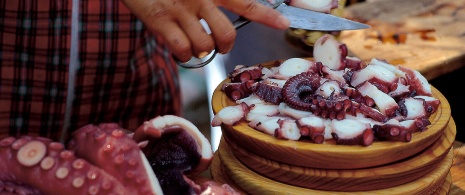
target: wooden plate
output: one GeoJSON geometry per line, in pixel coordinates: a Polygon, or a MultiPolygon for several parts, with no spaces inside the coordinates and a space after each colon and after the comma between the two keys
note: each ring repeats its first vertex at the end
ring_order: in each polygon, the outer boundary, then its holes
{"type": "MultiPolygon", "coordinates": [[[[451,116],[450,106],[447,100],[436,88],[432,87],[433,96],[441,101],[441,103],[437,111],[430,116],[431,124],[426,131],[413,134],[412,140],[408,143],[400,142],[375,142],[371,145],[367,147],[361,146],[336,145],[332,140],[327,141],[323,144],[318,144],[301,141],[281,140],[269,135],[263,133],[249,127],[247,122],[243,121],[233,126],[222,125],[222,129],[223,135],[232,141],[239,143],[244,147],[267,159],[291,165],[313,168],[332,169],[347,169],[366,168],[374,166],[378,166],[397,161],[416,154],[430,145],[442,135],[448,123],[451,116]]],[[[214,114],[218,113],[221,109],[227,106],[236,105],[236,103],[230,100],[221,90],[222,85],[231,80],[227,79],[218,85],[213,94],[212,101],[212,107],[214,114]]],[[[273,62],[261,64],[264,66],[272,66],[273,62]]]]}
{"type": "Polygon", "coordinates": [[[228,142],[225,136],[221,141],[220,150],[224,150],[231,149],[231,151],[239,161],[251,170],[270,179],[291,185],[320,190],[347,191],[362,191],[393,187],[413,181],[425,175],[433,170],[444,158],[452,146],[456,133],[455,121],[451,119],[444,134],[430,146],[424,150],[413,156],[397,162],[381,166],[363,169],[334,170],[309,168],[285,164],[264,158],[248,150],[233,142],[228,142]]]}
{"type": "Polygon", "coordinates": [[[225,150],[218,150],[217,154],[221,160],[224,171],[234,182],[238,186],[249,194],[311,194],[354,194],[354,193],[362,195],[367,194],[391,195],[396,194],[429,194],[438,190],[443,186],[447,176],[449,173],[453,158],[453,151],[449,150],[447,156],[429,173],[418,179],[411,182],[394,187],[367,191],[350,192],[332,191],[325,191],[299,187],[282,183],[265,177],[249,169],[236,158],[229,149],[225,150]]]}

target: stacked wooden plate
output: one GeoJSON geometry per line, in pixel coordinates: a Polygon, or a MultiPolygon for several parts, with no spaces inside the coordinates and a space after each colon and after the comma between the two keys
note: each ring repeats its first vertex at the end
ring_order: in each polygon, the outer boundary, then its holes
{"type": "MultiPolygon", "coordinates": [[[[213,179],[230,184],[246,194],[390,194],[447,194],[451,184],[449,171],[452,164],[452,146],[456,133],[455,123],[451,116],[450,105],[446,99],[438,90],[433,87],[433,96],[441,101],[440,107],[430,118],[431,124],[426,131],[413,134],[411,142],[374,142],[370,147],[337,145],[330,140],[322,144],[300,141],[280,140],[248,127],[247,122],[241,122],[234,126],[222,125],[223,133],[219,148],[215,155],[214,161],[211,167],[211,172],[213,179]]],[[[226,80],[218,86],[213,95],[212,102],[213,112],[217,113],[226,106],[235,105],[220,89],[224,82],[230,82],[226,80]]]]}

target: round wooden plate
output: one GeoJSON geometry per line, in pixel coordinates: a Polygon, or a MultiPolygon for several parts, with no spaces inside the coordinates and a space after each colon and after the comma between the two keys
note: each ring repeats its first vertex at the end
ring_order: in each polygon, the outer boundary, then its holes
{"type": "Polygon", "coordinates": [[[430,194],[441,189],[447,176],[449,173],[453,158],[453,151],[450,149],[447,155],[433,170],[417,180],[394,187],[367,191],[350,192],[332,191],[325,191],[299,187],[282,183],[265,177],[249,169],[236,158],[229,149],[224,150],[220,149],[217,154],[221,160],[223,170],[230,179],[239,187],[250,194],[308,194],[342,194],[354,194],[354,193],[362,195],[367,194],[391,195],[398,194],[417,194],[421,195],[426,194],[430,194]]]}
{"type": "Polygon", "coordinates": [[[320,190],[345,191],[361,191],[374,190],[382,188],[389,188],[413,181],[432,171],[444,158],[452,146],[456,133],[456,126],[454,120],[451,119],[444,134],[430,146],[424,150],[413,156],[397,162],[381,166],[363,169],[347,170],[319,169],[309,168],[281,163],[272,160],[266,159],[248,150],[233,142],[229,142],[224,136],[222,140],[220,150],[224,150],[229,147],[231,151],[240,162],[253,171],[270,179],[291,185],[320,190]]]}
{"type": "MultiPolygon", "coordinates": [[[[361,146],[336,145],[331,139],[322,144],[317,144],[310,142],[301,141],[281,140],[269,135],[263,133],[249,127],[247,122],[243,121],[233,126],[222,125],[223,136],[227,137],[230,140],[239,143],[244,147],[267,159],[291,165],[313,168],[330,169],[350,169],[365,168],[382,165],[394,162],[416,154],[430,145],[442,135],[451,116],[450,106],[447,100],[436,88],[432,87],[433,96],[441,101],[441,103],[437,111],[430,116],[431,124],[426,131],[422,132],[414,133],[410,142],[398,142],[378,141],[367,147],[361,146]]],[[[230,100],[221,90],[222,85],[231,80],[227,79],[218,85],[213,94],[212,101],[212,109],[215,114],[225,107],[237,104],[230,100]]],[[[272,66],[275,62],[262,63],[263,66],[272,66]]]]}

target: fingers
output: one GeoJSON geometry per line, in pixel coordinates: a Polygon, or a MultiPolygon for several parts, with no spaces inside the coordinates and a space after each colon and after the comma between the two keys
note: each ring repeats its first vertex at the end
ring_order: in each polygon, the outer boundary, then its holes
{"type": "Polygon", "coordinates": [[[217,48],[219,52],[224,53],[229,52],[232,48],[236,33],[230,21],[218,8],[211,0],[159,0],[155,1],[151,0],[140,0],[138,1],[124,0],[124,2],[131,11],[145,24],[149,31],[162,37],[174,56],[180,61],[184,62],[190,60],[192,56],[199,57],[203,57],[210,53],[213,49],[217,48]],[[207,22],[212,32],[211,34],[207,33],[199,21],[203,18],[207,22]]]}
{"type": "Polygon", "coordinates": [[[205,57],[207,55],[215,48],[215,43],[211,35],[206,32],[206,31],[199,21],[198,17],[192,17],[186,14],[181,14],[179,20],[179,22],[182,29],[186,34],[191,44],[191,48],[193,55],[199,58],[205,57]]]}
{"type": "Polygon", "coordinates": [[[210,7],[204,7],[200,15],[208,24],[215,42],[216,48],[219,53],[225,54],[231,51],[233,47],[236,36],[236,30],[230,21],[213,3],[210,7]]]}
{"type": "Polygon", "coordinates": [[[277,11],[271,8],[261,4],[254,0],[215,0],[216,4],[225,8],[229,10],[234,13],[244,17],[250,20],[261,23],[270,27],[283,30],[288,28],[290,23],[289,20],[277,11]]]}

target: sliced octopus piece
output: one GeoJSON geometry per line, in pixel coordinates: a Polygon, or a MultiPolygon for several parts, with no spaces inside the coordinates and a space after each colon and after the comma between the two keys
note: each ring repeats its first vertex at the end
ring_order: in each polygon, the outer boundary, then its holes
{"type": "Polygon", "coordinates": [[[285,60],[279,67],[278,72],[279,74],[285,77],[291,77],[304,72],[311,72],[316,73],[318,72],[318,68],[316,62],[314,61],[301,58],[292,58],[285,60]]]}
{"type": "Polygon", "coordinates": [[[234,70],[230,73],[229,77],[231,80],[231,82],[237,82],[242,83],[251,80],[260,80],[263,75],[262,70],[263,66],[259,65],[260,66],[249,66],[251,67],[245,66],[236,66],[234,70]]]}
{"type": "Polygon", "coordinates": [[[395,74],[397,76],[395,77],[405,78],[407,77],[405,72],[399,69],[398,66],[395,66],[383,60],[381,60],[377,58],[372,58],[369,64],[374,65],[382,66],[383,67],[389,70],[395,74]]]}
{"type": "Polygon", "coordinates": [[[298,128],[295,120],[287,119],[279,119],[278,121],[279,127],[275,132],[275,137],[279,139],[294,140],[299,140],[301,136],[299,128],[298,128]]]}
{"type": "Polygon", "coordinates": [[[396,101],[392,97],[385,93],[381,91],[376,87],[369,82],[365,82],[357,88],[362,95],[367,96],[373,99],[375,104],[379,110],[380,112],[389,117],[390,116],[394,115],[399,107],[399,106],[396,101]]]}
{"type": "Polygon", "coordinates": [[[400,109],[400,113],[405,117],[404,120],[420,118],[429,116],[430,114],[427,110],[427,106],[425,100],[421,98],[413,98],[409,97],[411,98],[405,98],[400,101],[399,102],[400,109]]]}
{"type": "Polygon", "coordinates": [[[167,115],[158,117],[146,122],[135,131],[133,139],[139,142],[147,140],[148,142],[141,150],[146,155],[149,160],[150,165],[157,176],[164,193],[167,194],[196,194],[195,190],[190,183],[190,181],[185,179],[186,174],[198,174],[208,169],[213,156],[212,148],[209,142],[204,135],[200,132],[196,126],[189,121],[183,118],[171,115],[167,115]]]}
{"type": "Polygon", "coordinates": [[[279,110],[280,115],[288,116],[293,118],[298,119],[311,115],[312,115],[312,113],[308,111],[304,111],[295,109],[288,106],[286,103],[282,102],[283,103],[280,103],[278,107],[278,112],[279,110]]]}
{"type": "Polygon", "coordinates": [[[236,101],[237,104],[245,103],[246,105],[250,106],[254,104],[262,104],[267,103],[258,96],[254,94],[253,94],[249,96],[248,97],[237,100],[236,101]]]}
{"type": "Polygon", "coordinates": [[[321,71],[324,77],[328,79],[337,81],[341,83],[347,83],[347,82],[344,76],[345,76],[347,72],[344,70],[333,70],[331,69],[327,66],[322,66],[321,71]]]}
{"type": "Polygon", "coordinates": [[[325,128],[326,128],[324,119],[314,115],[310,115],[299,119],[298,121],[297,119],[297,125],[299,129],[302,136],[306,136],[310,137],[312,141],[319,144],[324,142],[325,140],[325,128]]]}
{"type": "Polygon", "coordinates": [[[250,109],[245,118],[247,121],[251,121],[255,118],[259,116],[274,116],[279,114],[278,105],[272,104],[254,104],[249,107],[250,109]]]}
{"type": "Polygon", "coordinates": [[[381,125],[375,125],[373,126],[373,130],[375,134],[376,139],[380,140],[397,141],[408,142],[411,140],[412,136],[412,131],[404,126],[400,124],[400,122],[395,119],[392,119],[381,125]]]}
{"type": "Polygon", "coordinates": [[[259,131],[271,136],[275,136],[276,132],[276,130],[280,127],[278,123],[279,119],[280,120],[284,118],[276,116],[269,117],[269,116],[262,115],[260,116],[255,118],[251,121],[250,121],[248,125],[253,128],[259,131]]]}
{"type": "Polygon", "coordinates": [[[384,89],[383,92],[388,93],[392,87],[392,86],[396,84],[399,79],[392,71],[388,69],[383,66],[371,64],[360,70],[354,72],[351,78],[350,83],[352,86],[356,87],[362,84],[367,81],[371,82],[372,83],[377,83],[378,88],[383,89],[384,89]]]}
{"type": "Polygon", "coordinates": [[[249,106],[245,103],[240,103],[240,104],[232,106],[228,106],[222,109],[216,114],[214,116],[211,123],[212,127],[219,126],[222,124],[230,125],[234,125],[240,121],[246,118],[250,110],[249,106]]]}
{"type": "Polygon", "coordinates": [[[432,95],[432,91],[431,86],[426,78],[419,72],[410,68],[402,66],[399,66],[399,69],[406,73],[409,86],[410,86],[416,91],[417,95],[433,96],[432,95]]]}
{"type": "Polygon", "coordinates": [[[267,79],[264,79],[261,83],[270,85],[280,87],[278,88],[282,88],[287,80],[279,79],[269,78],[265,78],[267,79]]]}
{"type": "Polygon", "coordinates": [[[439,99],[437,99],[431,96],[415,96],[412,98],[419,98],[425,100],[426,107],[426,111],[432,114],[433,113],[439,108],[440,103],[441,103],[439,99]]]}
{"type": "Polygon", "coordinates": [[[338,42],[334,36],[329,34],[325,34],[316,41],[314,45],[313,54],[315,61],[320,62],[325,66],[327,66],[333,70],[341,70],[345,69],[345,61],[347,56],[348,50],[346,45],[342,43],[338,42]]]}
{"type": "Polygon", "coordinates": [[[254,94],[260,97],[260,99],[264,100],[265,102],[269,102],[275,104],[280,104],[278,103],[282,102],[282,93],[281,95],[282,88],[277,86],[260,83],[256,83],[253,88],[254,94]]]}
{"type": "Polygon", "coordinates": [[[331,10],[338,7],[338,0],[288,0],[287,3],[289,5],[297,7],[314,11],[326,13],[330,13],[331,10]]]}
{"type": "Polygon", "coordinates": [[[367,124],[362,123],[356,120],[350,119],[345,119],[343,120],[332,120],[333,130],[332,135],[335,140],[337,144],[346,145],[357,145],[368,146],[372,144],[374,140],[374,134],[372,128],[367,124]]]}

